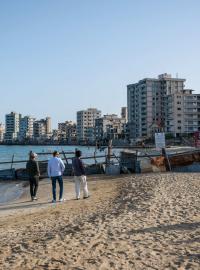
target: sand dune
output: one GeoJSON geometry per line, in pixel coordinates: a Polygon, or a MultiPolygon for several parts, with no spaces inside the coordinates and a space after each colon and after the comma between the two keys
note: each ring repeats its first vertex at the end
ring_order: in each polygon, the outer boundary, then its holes
{"type": "Polygon", "coordinates": [[[46,181],[40,188],[41,199],[34,205],[26,201],[27,197],[26,192],[19,202],[5,206],[1,206],[0,229],[0,269],[98,269],[102,270],[111,269],[200,269],[200,183],[199,174],[155,174],[131,176],[124,178],[110,178],[99,179],[89,181],[89,186],[92,196],[86,200],[74,201],[73,183],[65,183],[65,188],[68,192],[68,197],[65,203],[53,205],[49,204],[49,197],[50,185],[46,181]]]}

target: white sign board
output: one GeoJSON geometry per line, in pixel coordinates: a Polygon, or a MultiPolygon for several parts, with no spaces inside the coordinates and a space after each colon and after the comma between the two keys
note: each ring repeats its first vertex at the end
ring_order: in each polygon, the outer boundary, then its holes
{"type": "Polygon", "coordinates": [[[165,148],[166,144],[165,143],[165,133],[155,133],[155,140],[156,148],[159,149],[165,148]]]}

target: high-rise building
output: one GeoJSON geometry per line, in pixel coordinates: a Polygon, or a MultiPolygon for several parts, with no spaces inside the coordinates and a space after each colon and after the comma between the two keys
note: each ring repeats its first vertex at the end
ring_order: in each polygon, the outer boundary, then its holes
{"type": "Polygon", "coordinates": [[[3,142],[4,138],[5,128],[3,124],[1,122],[0,125],[0,142],[3,142]]]}
{"type": "Polygon", "coordinates": [[[185,79],[173,78],[168,74],[162,74],[156,79],[144,79],[135,84],[129,85],[127,86],[128,92],[128,119],[129,137],[133,139],[145,137],[152,137],[155,132],[163,131],[174,136],[178,136],[186,134],[191,134],[196,131],[200,131],[200,94],[193,94],[193,90],[184,88],[185,79]]]}
{"type": "Polygon", "coordinates": [[[176,137],[182,134],[190,134],[195,132],[196,131],[200,131],[200,94],[192,94],[193,90],[189,89],[185,89],[171,94],[167,96],[166,109],[167,107],[166,115],[166,119],[165,123],[166,123],[165,129],[166,133],[168,133],[172,134],[176,137]]]}
{"type": "Polygon", "coordinates": [[[18,137],[20,141],[22,141],[26,139],[32,139],[33,135],[33,126],[35,119],[33,117],[29,116],[25,116],[20,119],[19,130],[19,132],[18,137]]]}
{"type": "Polygon", "coordinates": [[[21,117],[21,114],[19,114],[15,112],[11,112],[10,114],[6,114],[5,119],[5,141],[8,142],[12,142],[16,140],[17,140],[18,135],[19,131],[19,125],[21,117]]]}
{"type": "Polygon", "coordinates": [[[150,137],[157,131],[165,131],[165,124],[167,109],[167,96],[184,90],[184,85],[185,79],[173,78],[169,74],[165,74],[159,75],[157,79],[147,78],[141,80],[137,83],[128,85],[127,88],[128,117],[129,138],[134,140],[137,138],[143,138],[150,137]]]}
{"type": "Polygon", "coordinates": [[[95,108],[88,108],[90,109],[79,111],[77,113],[77,139],[80,143],[82,141],[87,143],[88,142],[94,142],[95,140],[95,119],[101,117],[101,111],[95,108]]]}

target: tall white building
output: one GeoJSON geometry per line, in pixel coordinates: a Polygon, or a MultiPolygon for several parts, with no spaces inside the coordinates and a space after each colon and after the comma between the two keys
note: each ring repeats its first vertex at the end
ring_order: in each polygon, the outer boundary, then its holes
{"type": "Polygon", "coordinates": [[[193,94],[193,90],[189,89],[185,89],[185,79],[177,78],[172,78],[170,74],[166,74],[159,75],[157,79],[151,79],[147,78],[142,80],[137,83],[133,84],[127,86],[128,98],[128,118],[129,138],[132,139],[150,137],[154,136],[154,132],[163,131],[176,137],[185,134],[192,134],[196,131],[200,131],[200,94],[193,94]]]}
{"type": "Polygon", "coordinates": [[[172,78],[170,74],[166,74],[159,75],[157,79],[151,78],[146,78],[141,80],[137,83],[128,85],[127,88],[128,117],[129,138],[134,140],[137,138],[142,138],[151,137],[155,131],[165,131],[165,125],[167,109],[167,102],[166,97],[175,93],[184,90],[184,85],[185,79],[172,78]]]}
{"type": "Polygon", "coordinates": [[[88,108],[90,109],[79,111],[77,113],[77,139],[80,143],[81,141],[85,142],[94,142],[95,140],[95,119],[100,118],[101,116],[101,111],[95,108],[88,108]]]}
{"type": "Polygon", "coordinates": [[[189,89],[185,89],[178,92],[176,92],[167,96],[167,101],[166,124],[165,131],[168,133],[172,134],[176,137],[182,134],[190,134],[200,130],[200,94],[193,94],[193,90],[189,89]]]}
{"type": "Polygon", "coordinates": [[[5,119],[5,141],[8,142],[12,142],[16,140],[17,140],[18,135],[19,131],[19,127],[21,116],[22,115],[15,112],[11,112],[10,114],[6,114],[5,119]]]}

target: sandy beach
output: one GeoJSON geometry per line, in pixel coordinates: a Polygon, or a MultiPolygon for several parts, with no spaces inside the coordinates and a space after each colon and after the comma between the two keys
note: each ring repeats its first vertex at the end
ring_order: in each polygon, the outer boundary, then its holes
{"type": "Polygon", "coordinates": [[[72,269],[76,270],[97,269],[103,270],[108,269],[180,269],[200,269],[200,178],[198,173],[151,174],[122,176],[118,177],[89,177],[88,181],[91,197],[86,200],[74,201],[74,189],[73,182],[65,180],[65,191],[66,203],[51,204],[51,186],[48,180],[41,181],[38,197],[41,198],[35,203],[30,202],[28,187],[26,187],[23,194],[17,201],[0,204],[0,269],[72,269]]]}

